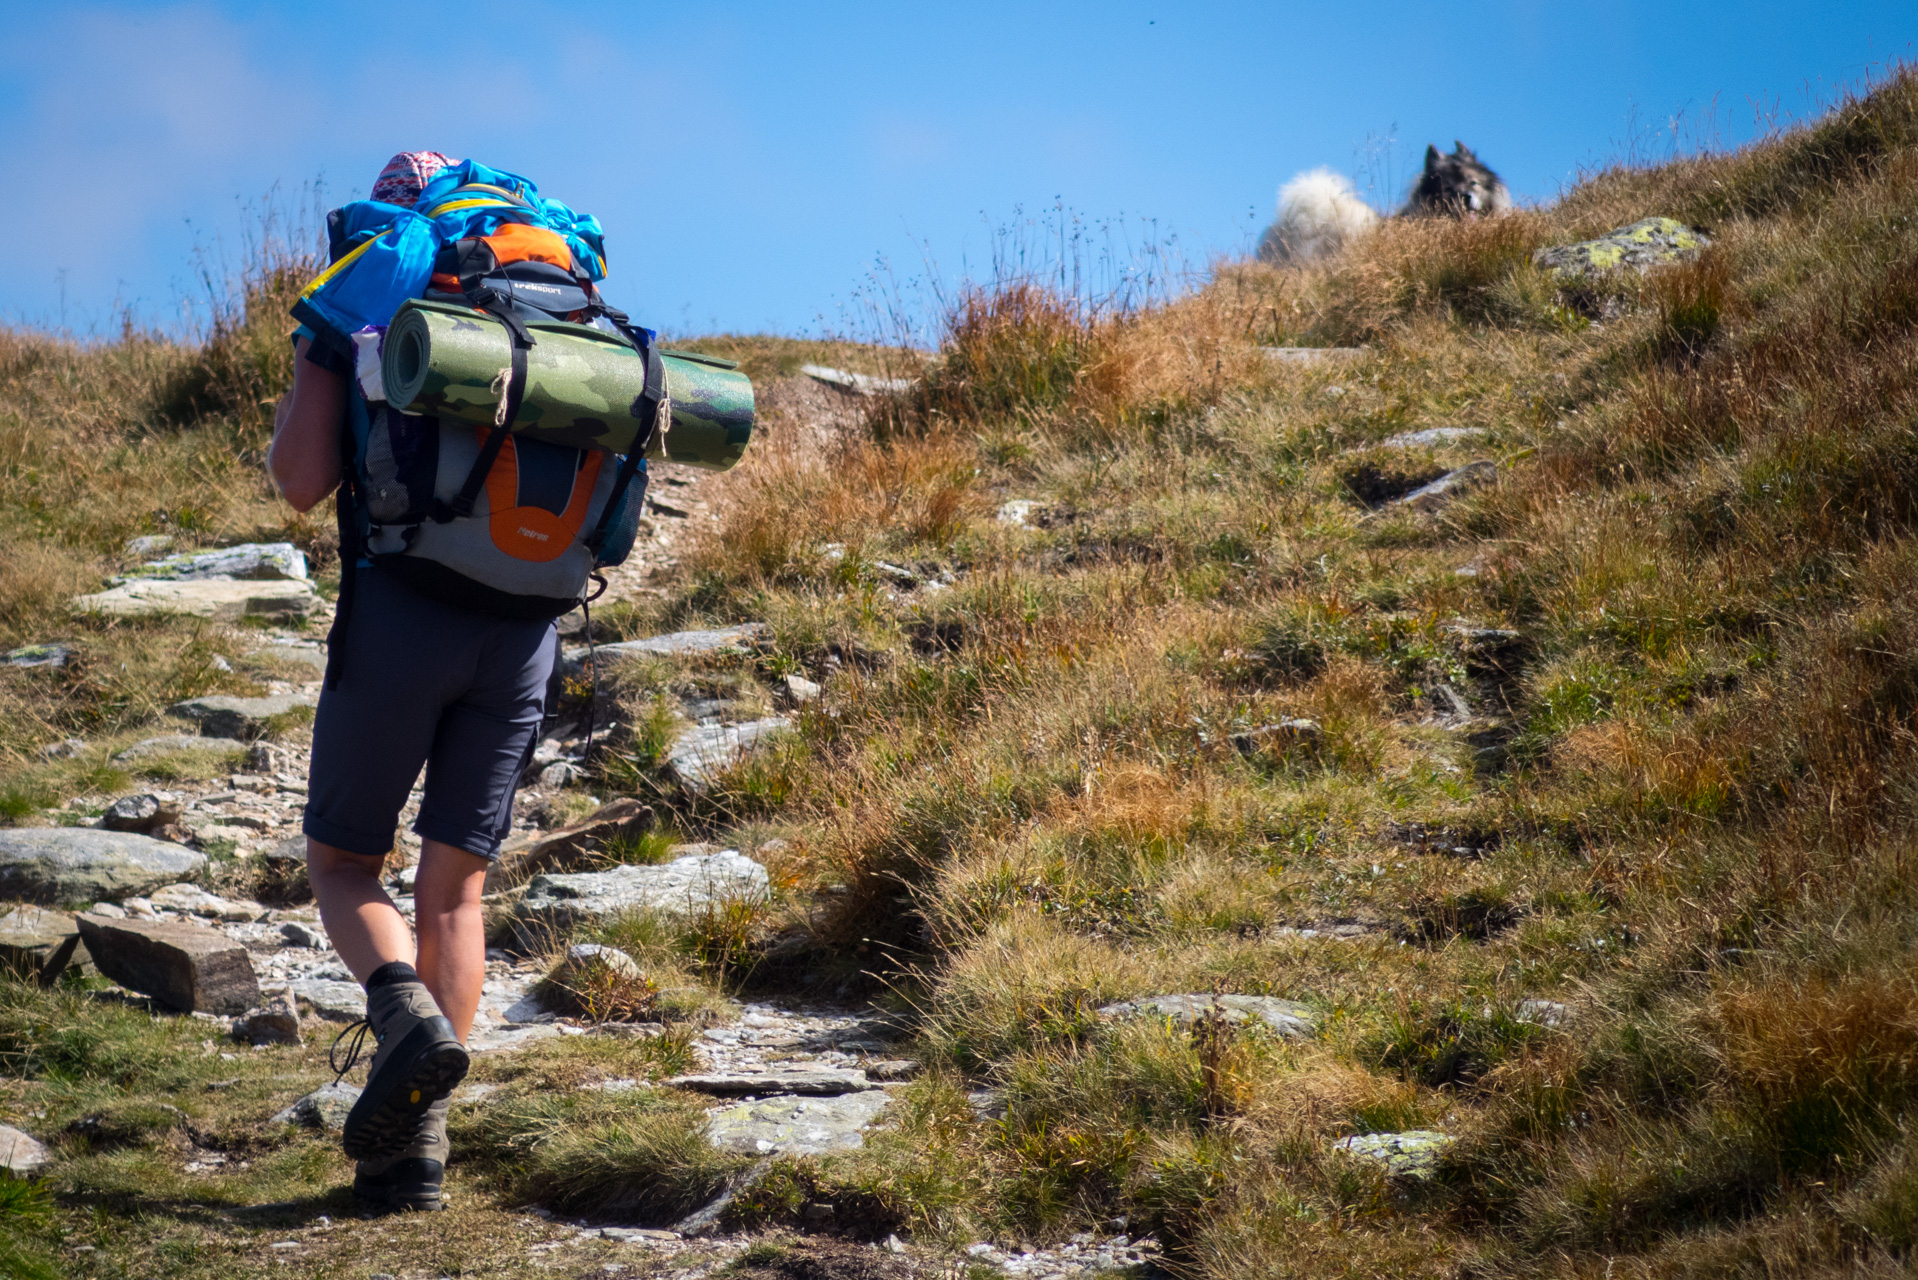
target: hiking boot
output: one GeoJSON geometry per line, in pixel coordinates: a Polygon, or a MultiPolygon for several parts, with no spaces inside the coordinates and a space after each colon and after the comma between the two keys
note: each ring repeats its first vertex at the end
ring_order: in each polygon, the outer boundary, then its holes
{"type": "Polygon", "coordinates": [[[441,1190],[448,1151],[446,1128],[450,1099],[441,1099],[422,1116],[412,1141],[396,1155],[377,1159],[361,1159],[357,1164],[352,1192],[366,1210],[379,1214],[418,1211],[436,1211],[442,1208],[441,1190]]]}
{"type": "Polygon", "coordinates": [[[395,963],[376,971],[368,981],[368,1017],[351,1048],[345,1066],[335,1066],[342,1076],[358,1059],[368,1028],[378,1041],[363,1091],[345,1121],[341,1144],[346,1154],[359,1161],[395,1156],[415,1139],[421,1119],[436,1102],[448,1096],[468,1070],[469,1058],[450,1025],[410,965],[395,963]]]}

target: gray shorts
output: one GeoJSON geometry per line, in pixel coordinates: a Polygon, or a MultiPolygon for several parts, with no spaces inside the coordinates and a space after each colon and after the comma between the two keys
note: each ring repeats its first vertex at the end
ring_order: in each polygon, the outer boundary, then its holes
{"type": "Polygon", "coordinates": [[[510,829],[514,792],[536,744],[557,651],[554,623],[500,619],[435,603],[376,569],[362,567],[344,641],[343,668],[337,687],[322,692],[315,721],[304,834],[357,855],[380,856],[391,850],[396,824],[423,763],[426,769],[423,799],[413,832],[491,860],[510,829]]]}

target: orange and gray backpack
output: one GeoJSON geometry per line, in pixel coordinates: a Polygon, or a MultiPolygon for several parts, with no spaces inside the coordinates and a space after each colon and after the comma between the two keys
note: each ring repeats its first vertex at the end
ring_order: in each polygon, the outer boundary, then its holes
{"type": "MultiPolygon", "coordinates": [[[[438,601],[495,616],[529,619],[554,618],[584,603],[598,569],[623,562],[634,540],[646,481],[644,456],[664,400],[664,375],[654,336],[605,303],[595,285],[605,272],[598,223],[540,195],[526,179],[466,161],[440,171],[412,209],[370,201],[352,203],[328,216],[332,265],[307,288],[293,310],[314,343],[349,377],[348,418],[342,440],[343,482],[338,500],[343,563],[372,565],[438,601]],[[647,425],[625,455],[563,445],[508,431],[525,390],[525,352],[536,340],[526,324],[558,320],[592,325],[633,346],[646,362],[646,392],[630,410],[647,425]],[[386,403],[378,371],[385,323],[408,298],[454,302],[482,310],[512,333],[513,368],[501,391],[500,422],[487,428],[436,416],[404,413],[386,403]]],[[[351,608],[353,573],[344,573],[337,625],[343,626],[351,608]]]]}

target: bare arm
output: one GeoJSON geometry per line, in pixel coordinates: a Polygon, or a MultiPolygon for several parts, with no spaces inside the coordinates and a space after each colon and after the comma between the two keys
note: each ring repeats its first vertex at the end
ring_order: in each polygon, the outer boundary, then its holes
{"type": "Polygon", "coordinates": [[[305,512],[331,494],[341,481],[340,443],[346,392],[343,378],[305,359],[310,343],[304,337],[297,342],[294,385],[277,405],[274,434],[267,465],[283,497],[298,511],[305,512]]]}

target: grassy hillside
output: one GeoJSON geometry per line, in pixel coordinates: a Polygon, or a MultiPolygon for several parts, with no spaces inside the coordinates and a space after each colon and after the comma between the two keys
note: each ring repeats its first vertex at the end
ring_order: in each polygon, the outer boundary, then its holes
{"type": "MultiPolygon", "coordinates": [[[[1082,1231],[1156,1231],[1181,1275],[1898,1275],[1918,1236],[1918,906],[1912,886],[1918,801],[1918,76],[1903,73],[1816,124],[1736,153],[1596,175],[1551,207],[1482,223],[1393,222],[1334,262],[1305,269],[1230,264],[1192,298],[1139,314],[1094,319],[1017,282],[964,299],[924,380],[835,445],[769,437],[727,485],[723,519],[656,598],[609,611],[622,635],[706,622],[765,621],[774,639],[744,670],[630,670],[616,691],[639,726],[673,680],[752,688],[803,670],[827,690],[796,731],[696,801],[663,786],[646,733],[616,738],[590,788],[656,795],[689,833],[781,835],[780,900],[702,970],[727,988],[875,993],[907,1015],[924,1063],[896,1134],[831,1162],[788,1162],[757,1203],[771,1221],[793,1221],[808,1198],[873,1204],[921,1241],[1055,1241],[1082,1231]],[[1563,293],[1530,254],[1655,214],[1707,228],[1715,244],[1695,261],[1563,293]],[[1098,1018],[1100,1005],[1165,992],[1272,994],[1310,1005],[1319,1029],[1306,1039],[1098,1018]],[[1414,1129],[1453,1135],[1432,1182],[1393,1181],[1337,1141],[1414,1129]],[[1478,458],[1497,478],[1430,514],[1383,501],[1478,458]],[[1261,345],[1364,343],[1357,358],[1312,366],[1269,360],[1261,345]],[[1437,426],[1482,433],[1406,449],[1382,442],[1437,426]],[[879,563],[954,583],[909,589],[879,563]],[[1024,526],[994,518],[1010,499],[1035,502],[1024,526]],[[1254,733],[1296,718],[1317,730],[1254,733]]],[[[258,472],[260,396],[285,369],[251,353],[249,321],[198,353],[136,339],[85,351],[27,335],[0,336],[0,639],[78,638],[85,660],[58,679],[0,672],[0,784],[19,821],[100,778],[105,759],[39,763],[37,747],[71,733],[133,733],[167,697],[248,679],[210,667],[199,628],[67,622],[60,597],[94,583],[130,533],[328,535],[275,506],[258,472]]],[[[596,1119],[591,1143],[506,1107],[467,1137],[506,1194],[619,1180],[668,1198],[715,1175],[657,1120],[596,1119]]],[[[774,370],[793,351],[727,339],[774,370]]],[[[89,1213],[79,1192],[45,1212],[89,1213]]]]}

